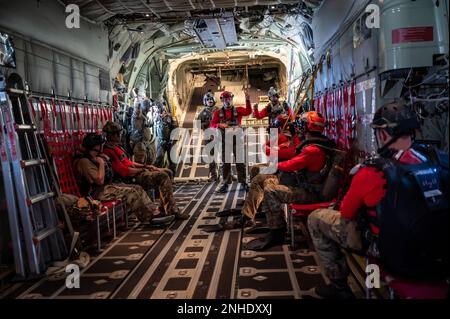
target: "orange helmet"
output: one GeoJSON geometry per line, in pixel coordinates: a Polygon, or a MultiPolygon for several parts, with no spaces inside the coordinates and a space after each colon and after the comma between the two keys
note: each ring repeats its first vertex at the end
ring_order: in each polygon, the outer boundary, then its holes
{"type": "Polygon", "coordinates": [[[306,112],[301,115],[300,120],[304,128],[306,128],[306,132],[317,132],[321,133],[324,131],[325,125],[325,120],[323,116],[319,113],[315,111],[308,111],[310,112],[306,112]]]}

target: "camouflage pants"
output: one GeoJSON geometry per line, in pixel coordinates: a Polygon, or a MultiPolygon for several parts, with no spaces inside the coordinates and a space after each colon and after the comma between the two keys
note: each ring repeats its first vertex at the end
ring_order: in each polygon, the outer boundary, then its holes
{"type": "MultiPolygon", "coordinates": [[[[209,163],[209,177],[213,179],[217,179],[218,175],[217,168],[217,164],[213,159],[211,163],[209,163]]],[[[214,154],[213,150],[215,149],[212,149],[209,155],[213,158],[214,158],[214,154]]],[[[209,143],[213,141],[213,138],[212,138],[208,140],[207,139],[206,143],[209,143]]]]}
{"type": "Polygon", "coordinates": [[[361,236],[360,232],[357,230],[355,221],[342,218],[340,212],[332,209],[318,209],[310,214],[308,218],[308,228],[312,238],[313,243],[317,252],[320,257],[325,269],[325,274],[332,282],[345,283],[349,273],[349,269],[344,255],[341,249],[341,247],[359,251],[362,249],[361,236]]]}
{"type": "Polygon", "coordinates": [[[242,214],[243,214],[252,219],[254,219],[259,207],[260,207],[261,203],[264,207],[262,207],[263,211],[267,212],[268,209],[265,204],[264,197],[264,191],[266,187],[271,186],[278,185],[279,183],[278,178],[274,175],[269,175],[259,174],[252,179],[250,185],[250,189],[244,202],[242,210],[242,214]]]}
{"type": "Polygon", "coordinates": [[[154,145],[149,142],[145,142],[141,141],[142,142],[137,142],[133,147],[133,149],[134,161],[141,164],[147,165],[151,165],[155,162],[156,158],[156,150],[154,146],[154,145]]]}
{"type": "MultiPolygon", "coordinates": [[[[231,154],[226,154],[225,149],[225,144],[227,143],[222,143],[222,167],[223,179],[224,183],[230,184],[232,182],[232,178],[231,163],[230,158],[231,154]]],[[[241,183],[245,183],[246,181],[246,164],[244,163],[235,163],[238,177],[238,182],[241,183]]],[[[235,141],[233,144],[233,149],[234,157],[237,158],[236,153],[237,149],[235,141]]]]}
{"type": "Polygon", "coordinates": [[[162,205],[166,214],[170,215],[179,213],[179,211],[174,199],[172,182],[169,175],[164,172],[159,170],[155,171],[144,170],[134,177],[136,178],[136,183],[146,190],[153,189],[157,189],[159,192],[162,205]]]}
{"type": "Polygon", "coordinates": [[[126,208],[140,220],[138,221],[144,222],[150,220],[155,213],[158,214],[158,207],[148,196],[142,187],[138,185],[129,184],[121,183],[113,183],[105,186],[103,190],[96,196],[96,199],[102,201],[108,201],[118,199],[120,199],[125,202],[126,208]]]}
{"type": "Polygon", "coordinates": [[[303,204],[318,202],[319,200],[319,196],[304,188],[288,186],[277,183],[278,184],[269,184],[264,189],[264,200],[268,210],[266,214],[268,224],[271,229],[285,228],[284,212],[282,204],[295,203],[305,203],[303,204]]]}
{"type": "Polygon", "coordinates": [[[155,165],[159,167],[165,167],[166,160],[167,158],[168,168],[172,171],[173,175],[176,173],[176,165],[172,160],[170,154],[172,146],[168,144],[164,143],[160,143],[157,148],[157,152],[155,165]]]}

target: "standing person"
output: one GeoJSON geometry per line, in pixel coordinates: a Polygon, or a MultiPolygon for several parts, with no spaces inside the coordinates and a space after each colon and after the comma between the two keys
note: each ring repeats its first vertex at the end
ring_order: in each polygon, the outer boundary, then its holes
{"type": "Polygon", "coordinates": [[[95,199],[101,201],[107,201],[119,199],[125,202],[127,208],[137,217],[140,222],[146,222],[150,221],[153,224],[161,224],[173,221],[174,216],[162,216],[158,208],[139,185],[120,183],[112,183],[114,174],[108,157],[103,152],[103,146],[106,141],[103,136],[95,133],[89,133],[84,138],[82,142],[83,152],[76,156],[73,164],[75,177],[82,196],[90,196],[95,199]]]}
{"type": "Polygon", "coordinates": [[[269,129],[275,127],[276,127],[276,120],[278,116],[283,115],[289,116],[290,119],[292,116],[292,112],[286,100],[281,103],[279,99],[280,97],[279,92],[273,87],[271,87],[268,92],[269,102],[263,110],[259,111],[258,108],[258,104],[254,105],[253,113],[256,119],[262,119],[268,116],[269,124],[269,129]]]}
{"type": "MultiPolygon", "coordinates": [[[[224,91],[220,97],[223,106],[214,112],[210,125],[211,128],[218,128],[222,138],[222,162],[223,184],[218,191],[220,193],[226,193],[228,190],[228,184],[230,184],[232,179],[231,174],[231,165],[230,158],[231,154],[225,154],[226,149],[225,147],[226,143],[225,139],[226,135],[226,129],[239,127],[243,116],[249,116],[252,112],[250,98],[247,90],[245,93],[246,107],[235,107],[233,104],[233,99],[234,95],[230,92],[224,91]]],[[[247,192],[248,186],[246,182],[246,163],[236,163],[236,167],[238,175],[238,181],[247,192]]],[[[244,150],[244,140],[236,138],[236,142],[233,137],[232,146],[235,159],[237,150],[244,150]]]]}
{"type": "Polygon", "coordinates": [[[398,272],[401,277],[409,275],[430,277],[436,275],[442,275],[448,279],[449,254],[448,235],[448,154],[414,145],[415,130],[421,127],[416,114],[400,103],[387,103],[376,111],[371,125],[374,130],[378,146],[379,158],[371,159],[361,165],[357,165],[351,172],[353,176],[350,186],[343,199],[339,210],[321,209],[312,212],[308,218],[308,227],[316,250],[324,265],[326,275],[331,281],[329,285],[315,287],[315,291],[318,296],[325,298],[352,298],[353,296],[347,282],[349,269],[341,247],[358,251],[363,249],[363,239],[361,230],[372,239],[372,245],[369,249],[369,253],[379,258],[388,271],[398,272]],[[365,229],[361,229],[361,217],[368,221],[365,229]],[[419,176],[424,183],[418,183],[415,176],[419,176]]]}
{"type": "Polygon", "coordinates": [[[147,118],[147,114],[151,107],[150,100],[146,99],[141,102],[139,106],[135,106],[133,112],[131,120],[130,145],[132,150],[133,150],[134,160],[139,163],[143,164],[148,162],[146,148],[143,144],[144,134],[144,130],[149,127],[148,119],[147,118]]]}
{"type": "Polygon", "coordinates": [[[169,166],[168,168],[172,171],[172,175],[175,176],[176,172],[176,164],[172,160],[170,153],[171,150],[174,145],[173,141],[171,139],[171,133],[177,126],[176,122],[170,113],[167,112],[166,108],[162,106],[158,108],[161,112],[157,124],[157,136],[159,137],[157,147],[157,153],[156,166],[163,168],[165,167],[165,160],[166,156],[169,166]]]}
{"type": "Polygon", "coordinates": [[[216,104],[216,101],[211,89],[208,89],[207,93],[204,95],[203,100],[203,105],[207,106],[206,105],[208,104],[208,100],[212,100],[214,105],[216,104]]]}
{"type": "MultiPolygon", "coordinates": [[[[209,89],[203,100],[205,108],[204,106],[203,110],[199,113],[198,119],[196,119],[200,121],[201,129],[204,130],[209,129],[211,121],[213,117],[214,112],[219,108],[215,107],[216,103],[214,96],[209,89]]],[[[214,182],[218,180],[217,165],[213,158],[210,164],[209,162],[209,180],[214,182]]],[[[208,143],[213,141],[214,137],[212,137],[206,141],[208,143]]]]}
{"type": "Polygon", "coordinates": [[[188,212],[181,213],[175,202],[173,194],[173,187],[171,179],[169,175],[153,166],[141,164],[131,161],[128,157],[125,151],[119,144],[121,139],[122,127],[117,123],[108,121],[103,127],[103,131],[106,135],[107,141],[104,150],[105,154],[111,159],[114,172],[123,179],[129,180],[141,186],[146,190],[153,189],[157,189],[160,195],[160,199],[164,210],[167,215],[174,215],[179,219],[185,219],[189,218],[188,212]]]}

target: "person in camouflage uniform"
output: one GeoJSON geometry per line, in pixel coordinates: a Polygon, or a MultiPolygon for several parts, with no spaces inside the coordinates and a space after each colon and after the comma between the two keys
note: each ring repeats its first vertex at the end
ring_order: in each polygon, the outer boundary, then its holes
{"type": "Polygon", "coordinates": [[[188,212],[181,213],[174,199],[172,182],[170,176],[166,173],[151,165],[145,165],[131,161],[124,150],[119,144],[121,137],[122,128],[119,123],[107,122],[102,131],[106,133],[107,142],[103,151],[111,158],[113,171],[121,178],[126,181],[140,185],[144,190],[155,189],[159,191],[161,203],[164,210],[167,215],[174,215],[179,219],[185,219],[189,218],[188,212]]]}
{"type": "Polygon", "coordinates": [[[128,210],[137,217],[139,221],[144,222],[150,221],[153,224],[159,224],[169,222],[173,220],[175,216],[166,216],[160,217],[161,213],[158,208],[147,195],[143,188],[138,185],[127,184],[123,183],[112,183],[113,177],[113,172],[108,158],[103,152],[103,147],[105,140],[102,136],[95,133],[89,133],[83,140],[82,144],[84,152],[75,157],[74,164],[74,173],[82,196],[90,196],[95,199],[101,201],[108,201],[120,199],[124,202],[128,210]]]}
{"type": "Polygon", "coordinates": [[[171,160],[170,152],[174,143],[173,142],[170,137],[172,132],[177,126],[176,122],[172,116],[161,103],[161,106],[158,107],[159,111],[161,112],[156,123],[157,127],[157,135],[158,139],[157,150],[156,166],[161,167],[165,167],[165,159],[166,157],[170,168],[174,176],[176,173],[176,164],[171,160]]]}
{"type": "MultiPolygon", "coordinates": [[[[140,107],[135,107],[132,117],[131,125],[132,129],[131,130],[130,141],[133,152],[133,158],[134,162],[145,165],[154,165],[156,160],[156,149],[153,137],[151,133],[148,119],[146,115],[152,107],[150,99],[145,99],[140,103],[140,107]]],[[[162,168],[156,168],[160,171],[167,173],[173,182],[173,173],[170,169],[162,168]]]]}
{"type": "MultiPolygon", "coordinates": [[[[205,106],[201,112],[200,112],[197,120],[199,120],[201,124],[201,129],[204,130],[208,129],[214,113],[217,109],[215,99],[210,89],[206,95],[205,93],[204,100],[204,104],[205,106]]],[[[209,175],[210,181],[218,181],[217,167],[217,163],[213,160],[209,165],[209,175]]],[[[205,142],[209,143],[215,139],[212,137],[205,142]]],[[[209,154],[212,156],[214,154],[209,154]]]]}

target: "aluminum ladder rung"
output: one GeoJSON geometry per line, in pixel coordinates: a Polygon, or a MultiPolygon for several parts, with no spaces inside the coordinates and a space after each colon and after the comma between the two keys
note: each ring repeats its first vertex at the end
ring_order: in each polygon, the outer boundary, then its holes
{"type": "Polygon", "coordinates": [[[60,228],[56,226],[57,227],[48,227],[40,231],[36,234],[33,237],[33,241],[38,242],[42,241],[44,239],[60,230],[60,228]]]}
{"type": "Polygon", "coordinates": [[[44,200],[47,199],[54,197],[54,192],[50,192],[48,193],[44,193],[38,194],[27,199],[27,205],[30,206],[36,203],[44,200]]]}
{"type": "Polygon", "coordinates": [[[32,160],[21,160],[20,163],[22,168],[35,166],[45,164],[46,162],[46,160],[44,159],[34,159],[32,160]]]}

